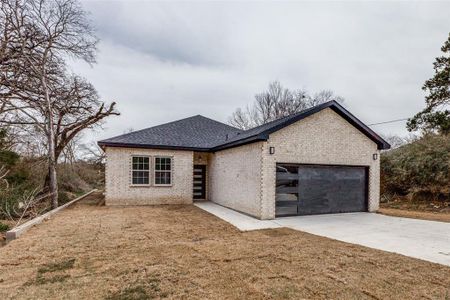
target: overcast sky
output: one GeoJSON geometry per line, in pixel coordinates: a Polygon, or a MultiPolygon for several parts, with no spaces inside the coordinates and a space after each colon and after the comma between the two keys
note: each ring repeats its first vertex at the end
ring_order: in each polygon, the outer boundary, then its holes
{"type": "MultiPolygon", "coordinates": [[[[345,98],[345,107],[367,124],[409,117],[424,107],[424,94],[421,89],[423,82],[433,75],[432,64],[450,31],[450,2],[237,2],[228,3],[214,2],[174,2],[164,3],[140,1],[84,1],[83,5],[90,13],[100,39],[98,63],[92,68],[82,63],[73,64],[74,71],[83,75],[95,85],[105,102],[117,101],[121,116],[109,118],[103,129],[88,139],[101,139],[124,133],[131,128],[135,130],[198,114],[225,122],[233,111],[252,102],[255,94],[266,89],[270,81],[279,80],[285,87],[306,89],[313,93],[326,88],[345,98]]],[[[381,134],[407,134],[404,122],[371,127],[381,134]]]]}

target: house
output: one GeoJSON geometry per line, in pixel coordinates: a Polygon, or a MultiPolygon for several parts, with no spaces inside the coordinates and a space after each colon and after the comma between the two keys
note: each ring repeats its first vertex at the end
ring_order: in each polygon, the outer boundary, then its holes
{"type": "Polygon", "coordinates": [[[187,204],[197,200],[208,200],[260,219],[271,219],[281,216],[364,211],[376,211],[379,206],[380,174],[380,150],[390,148],[389,144],[335,101],[331,101],[249,130],[244,131],[199,115],[103,140],[98,143],[106,153],[106,172],[105,201],[107,205],[187,204]]]}

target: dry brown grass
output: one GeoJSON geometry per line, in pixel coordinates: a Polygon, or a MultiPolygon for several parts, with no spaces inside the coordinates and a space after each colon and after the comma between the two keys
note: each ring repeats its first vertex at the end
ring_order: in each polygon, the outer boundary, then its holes
{"type": "Polygon", "coordinates": [[[446,222],[450,222],[450,212],[435,212],[425,211],[411,210],[392,208],[380,208],[377,212],[385,215],[401,217],[419,219],[437,221],[446,222]]]}
{"type": "Polygon", "coordinates": [[[450,222],[450,202],[440,201],[432,201],[428,200],[424,201],[414,201],[410,199],[402,198],[398,198],[393,201],[386,203],[381,203],[380,208],[378,212],[386,215],[418,219],[447,222],[450,222]]]}
{"type": "Polygon", "coordinates": [[[279,299],[296,298],[373,299],[450,299],[450,268],[443,266],[398,255],[341,242],[287,229],[264,230],[242,233],[230,225],[193,206],[118,207],[100,207],[91,200],[91,204],[81,203],[60,213],[52,219],[32,229],[19,239],[0,249],[0,299],[14,298],[67,299],[140,299],[157,298],[216,299],[279,299]]]}

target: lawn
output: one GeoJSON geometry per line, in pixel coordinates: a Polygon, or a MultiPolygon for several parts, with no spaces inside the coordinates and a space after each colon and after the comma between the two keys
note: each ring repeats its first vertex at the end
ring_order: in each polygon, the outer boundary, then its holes
{"type": "Polygon", "coordinates": [[[446,201],[414,201],[403,199],[399,199],[386,203],[381,203],[380,208],[378,212],[386,215],[402,217],[419,219],[437,221],[446,222],[450,222],[450,202],[446,201]]]}
{"type": "Polygon", "coordinates": [[[419,219],[435,221],[446,222],[450,222],[450,212],[435,212],[415,210],[411,210],[404,208],[405,209],[393,208],[380,208],[377,212],[386,215],[399,217],[419,219]]]}
{"type": "Polygon", "coordinates": [[[0,299],[14,298],[67,299],[137,299],[160,298],[213,299],[285,299],[289,298],[380,299],[450,299],[450,268],[443,266],[399,255],[362,247],[287,229],[262,230],[242,233],[226,223],[192,205],[178,206],[131,207],[124,208],[96,206],[96,194],[86,201],[66,210],[0,249],[0,299]]]}

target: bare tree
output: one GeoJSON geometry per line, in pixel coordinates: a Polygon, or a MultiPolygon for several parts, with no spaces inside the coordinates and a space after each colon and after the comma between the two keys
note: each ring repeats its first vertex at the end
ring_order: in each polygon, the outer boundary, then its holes
{"type": "Polygon", "coordinates": [[[10,150],[13,144],[12,140],[7,129],[0,127],[0,193],[9,189],[9,183],[7,177],[10,172],[10,167],[14,165],[19,158],[17,154],[11,151],[10,150]]]}
{"type": "Polygon", "coordinates": [[[67,58],[79,59],[91,64],[95,63],[96,47],[98,41],[91,25],[78,1],[74,0],[0,0],[2,5],[1,12],[1,27],[4,31],[0,44],[0,99],[4,113],[8,114],[0,120],[4,124],[31,126],[44,136],[47,147],[49,187],[53,207],[58,207],[58,193],[56,167],[58,157],[70,141],[84,129],[96,126],[106,117],[118,113],[115,109],[115,102],[108,106],[101,102],[94,87],[84,79],[74,75],[68,75],[65,62],[67,58]]]}
{"type": "Polygon", "coordinates": [[[30,158],[42,158],[46,157],[47,149],[46,138],[41,133],[38,129],[33,128],[33,126],[9,126],[9,135],[13,136],[11,144],[11,149],[17,153],[25,157],[30,158]]]}
{"type": "Polygon", "coordinates": [[[98,94],[93,85],[84,80],[83,78],[72,76],[71,81],[68,85],[72,88],[66,92],[68,93],[62,96],[62,101],[57,101],[58,107],[58,113],[55,118],[56,122],[56,137],[55,158],[58,159],[65,147],[81,132],[85,129],[91,129],[101,125],[103,119],[111,115],[120,115],[115,109],[115,102],[108,106],[99,100],[98,94]]]}
{"type": "Polygon", "coordinates": [[[244,110],[239,108],[235,111],[229,119],[230,124],[238,128],[246,130],[295,113],[316,105],[333,100],[340,102],[345,101],[342,97],[334,95],[333,91],[325,90],[310,96],[307,91],[301,90],[290,90],[282,86],[277,80],[269,84],[268,90],[255,95],[255,101],[251,106],[247,106],[244,110]]]}
{"type": "Polygon", "coordinates": [[[0,188],[3,184],[7,189],[9,186],[8,181],[6,179],[7,174],[8,176],[9,171],[5,166],[1,165],[0,166],[0,188]]]}
{"type": "Polygon", "coordinates": [[[419,139],[419,135],[415,134],[411,134],[404,136],[396,135],[392,134],[388,134],[386,135],[382,135],[382,138],[386,140],[391,146],[390,150],[385,150],[387,151],[385,152],[390,151],[411,143],[418,140],[419,139]]]}
{"type": "Polygon", "coordinates": [[[97,143],[93,142],[92,143],[86,144],[82,144],[80,148],[81,148],[81,152],[83,153],[83,160],[91,163],[99,165],[103,165],[106,159],[106,153],[99,147],[97,143]]]}

